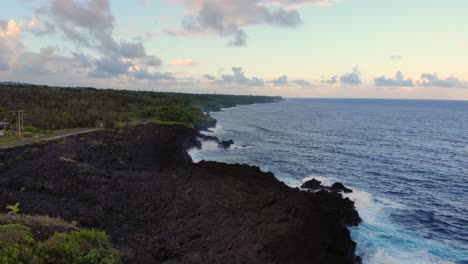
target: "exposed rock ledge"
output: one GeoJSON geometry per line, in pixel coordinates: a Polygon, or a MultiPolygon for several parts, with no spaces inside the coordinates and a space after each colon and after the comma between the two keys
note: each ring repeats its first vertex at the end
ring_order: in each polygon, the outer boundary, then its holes
{"type": "Polygon", "coordinates": [[[280,182],[270,173],[262,172],[256,167],[208,162],[193,163],[185,150],[189,147],[199,146],[197,131],[178,126],[147,125],[138,127],[131,131],[117,133],[103,131],[68,138],[58,142],[50,142],[0,152],[0,206],[21,201],[23,213],[58,216],[70,221],[78,221],[82,226],[102,229],[111,236],[115,245],[124,252],[126,263],[352,263],[356,263],[360,260],[355,254],[355,243],[351,240],[347,225],[354,225],[359,217],[352,202],[326,191],[310,193],[291,188],[280,182]]]}

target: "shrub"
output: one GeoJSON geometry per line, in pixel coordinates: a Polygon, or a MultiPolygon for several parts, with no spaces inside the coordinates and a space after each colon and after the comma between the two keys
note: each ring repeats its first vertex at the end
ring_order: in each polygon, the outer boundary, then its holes
{"type": "Polygon", "coordinates": [[[43,243],[34,241],[30,228],[19,224],[9,224],[5,225],[0,225],[0,264],[15,264],[19,263],[42,264],[48,263],[65,264],[113,264],[120,263],[120,252],[113,248],[108,237],[105,232],[94,230],[84,230],[68,233],[56,233],[43,243]]]}
{"type": "Polygon", "coordinates": [[[5,225],[0,225],[0,264],[9,264],[26,263],[37,264],[44,263],[44,254],[41,245],[36,243],[32,237],[31,229],[22,225],[16,224],[9,224],[5,225]]]}
{"type": "Polygon", "coordinates": [[[25,126],[24,127],[24,132],[37,133],[41,133],[42,131],[42,130],[33,126],[29,126],[27,125],[25,126]]]}
{"type": "Polygon", "coordinates": [[[120,253],[111,246],[108,236],[104,232],[95,230],[82,230],[66,234],[62,233],[58,233],[53,236],[44,243],[44,249],[46,253],[46,259],[48,263],[67,264],[79,264],[102,263],[109,264],[120,263],[120,253]]]}

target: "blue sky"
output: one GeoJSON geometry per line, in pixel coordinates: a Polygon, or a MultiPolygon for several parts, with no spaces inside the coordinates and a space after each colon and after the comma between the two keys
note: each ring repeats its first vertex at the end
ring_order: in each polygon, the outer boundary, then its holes
{"type": "Polygon", "coordinates": [[[68,86],[87,86],[164,91],[280,95],[290,97],[314,97],[468,99],[468,19],[464,13],[468,8],[468,0],[415,0],[411,1],[395,0],[138,0],[131,1],[109,0],[18,0],[2,6],[0,17],[0,81],[16,81],[68,86]]]}

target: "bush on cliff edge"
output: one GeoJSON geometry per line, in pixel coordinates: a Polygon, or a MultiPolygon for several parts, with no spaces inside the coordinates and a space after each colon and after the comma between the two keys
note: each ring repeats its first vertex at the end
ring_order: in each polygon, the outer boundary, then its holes
{"type": "Polygon", "coordinates": [[[83,230],[67,233],[56,233],[44,242],[36,242],[33,238],[32,233],[30,228],[19,224],[8,224],[6,225],[0,225],[0,264],[26,263],[37,264],[47,263],[86,264],[92,263],[95,264],[111,264],[120,263],[120,252],[112,247],[108,237],[105,232],[94,230],[83,230]]]}

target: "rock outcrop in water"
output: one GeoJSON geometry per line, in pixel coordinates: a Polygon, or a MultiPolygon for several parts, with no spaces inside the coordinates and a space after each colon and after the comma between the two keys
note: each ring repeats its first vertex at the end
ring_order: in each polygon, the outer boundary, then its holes
{"type": "Polygon", "coordinates": [[[72,137],[59,141],[0,151],[0,205],[20,203],[22,213],[59,216],[69,221],[76,221],[84,227],[102,229],[110,235],[115,245],[123,252],[126,263],[335,263],[356,263],[360,260],[355,254],[355,245],[346,226],[359,224],[359,217],[351,201],[326,191],[306,192],[291,188],[278,181],[272,173],[265,173],[256,167],[209,162],[194,164],[186,151],[187,148],[200,146],[197,131],[180,126],[162,126],[153,124],[138,127],[130,131],[118,132],[103,131],[72,137]]]}
{"type": "Polygon", "coordinates": [[[234,140],[233,139],[227,140],[220,140],[216,137],[207,135],[200,134],[199,137],[201,140],[206,141],[212,141],[216,143],[217,143],[218,148],[224,149],[228,149],[232,147],[231,146],[235,144],[234,140]]]}
{"type": "Polygon", "coordinates": [[[231,139],[232,140],[223,140],[218,143],[218,146],[221,148],[225,149],[229,149],[234,143],[235,142],[231,139]]]}
{"type": "Polygon", "coordinates": [[[334,192],[352,193],[353,191],[350,189],[346,187],[341,183],[338,182],[334,183],[331,187],[322,185],[322,183],[314,178],[311,180],[306,181],[302,184],[301,188],[306,189],[313,191],[321,190],[325,190],[329,191],[334,192]]]}

